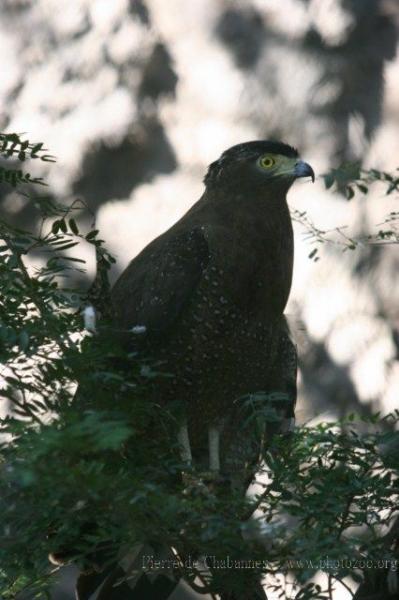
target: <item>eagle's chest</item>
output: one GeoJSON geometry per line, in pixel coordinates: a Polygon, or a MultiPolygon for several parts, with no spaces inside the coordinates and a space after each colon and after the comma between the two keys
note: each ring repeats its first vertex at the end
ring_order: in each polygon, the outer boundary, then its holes
{"type": "Polygon", "coordinates": [[[186,347],[189,355],[195,355],[195,361],[203,363],[207,370],[223,363],[224,367],[230,366],[233,373],[238,368],[243,356],[248,357],[250,363],[255,369],[259,369],[258,360],[264,360],[263,353],[270,351],[270,338],[274,324],[282,314],[287,300],[291,283],[292,261],[292,249],[284,247],[282,239],[275,238],[272,245],[269,237],[260,235],[258,230],[253,236],[235,237],[231,233],[223,255],[214,243],[212,258],[204,271],[199,284],[181,316],[185,338],[183,341],[178,333],[180,348],[186,347]]]}
{"type": "Polygon", "coordinates": [[[205,294],[212,294],[215,289],[223,290],[226,297],[232,304],[238,307],[246,314],[263,318],[271,318],[282,314],[286,304],[291,286],[293,262],[293,240],[292,227],[289,215],[282,214],[280,218],[266,224],[253,222],[241,224],[239,232],[228,231],[220,248],[214,243],[214,253],[203,279],[202,286],[205,294]]]}
{"type": "Polygon", "coordinates": [[[288,295],[291,283],[292,261],[292,242],[275,228],[271,236],[270,231],[254,226],[245,227],[241,224],[239,232],[229,227],[209,232],[204,228],[210,250],[210,259],[193,294],[181,313],[178,323],[163,350],[163,357],[174,376],[162,390],[162,397],[169,394],[175,398],[190,398],[200,412],[206,407],[208,417],[212,418],[223,409],[231,405],[232,400],[248,393],[267,389],[271,370],[275,357],[279,323],[288,295]]]}
{"type": "Polygon", "coordinates": [[[247,287],[242,288],[240,297],[228,276],[215,265],[211,265],[207,271],[190,304],[182,317],[181,328],[166,349],[165,355],[175,370],[175,377],[171,382],[170,390],[174,397],[190,398],[193,404],[190,410],[206,411],[202,418],[212,419],[222,411],[230,406],[233,400],[248,393],[266,389],[276,350],[278,322],[265,311],[263,306],[249,294],[247,287]]]}

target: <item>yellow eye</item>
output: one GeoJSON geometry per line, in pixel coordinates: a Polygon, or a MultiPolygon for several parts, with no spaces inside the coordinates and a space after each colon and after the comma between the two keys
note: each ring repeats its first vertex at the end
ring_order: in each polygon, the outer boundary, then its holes
{"type": "Polygon", "coordinates": [[[270,156],[266,155],[267,156],[264,156],[259,159],[259,163],[262,168],[268,169],[274,166],[276,161],[275,160],[275,159],[270,156]]]}

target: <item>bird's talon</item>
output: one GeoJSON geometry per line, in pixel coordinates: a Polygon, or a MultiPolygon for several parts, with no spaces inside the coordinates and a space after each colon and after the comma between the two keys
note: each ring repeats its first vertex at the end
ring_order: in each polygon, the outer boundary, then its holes
{"type": "Polygon", "coordinates": [[[194,494],[201,494],[206,495],[210,493],[205,483],[200,474],[192,472],[182,472],[182,478],[184,486],[183,493],[186,496],[194,494]]]}
{"type": "Polygon", "coordinates": [[[198,494],[208,495],[214,492],[216,489],[229,483],[229,479],[218,472],[212,471],[204,471],[200,472],[182,472],[182,478],[184,486],[183,494],[188,495],[193,493],[198,494]]]}
{"type": "Polygon", "coordinates": [[[219,471],[212,470],[208,470],[201,473],[200,475],[202,479],[205,483],[213,483],[217,481],[221,477],[219,471]]]}

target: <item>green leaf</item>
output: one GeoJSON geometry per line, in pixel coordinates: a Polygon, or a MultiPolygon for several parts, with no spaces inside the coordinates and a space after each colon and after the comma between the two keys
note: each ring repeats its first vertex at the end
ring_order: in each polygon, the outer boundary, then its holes
{"type": "Polygon", "coordinates": [[[58,219],[53,222],[51,230],[52,230],[52,233],[57,234],[60,229],[60,220],[58,219]]]}
{"type": "Polygon", "coordinates": [[[362,193],[367,194],[368,192],[368,188],[365,184],[359,183],[357,181],[356,186],[362,193]]]}
{"type": "Polygon", "coordinates": [[[28,149],[29,145],[29,141],[25,141],[20,144],[20,149],[18,155],[18,160],[23,161],[25,161],[26,157],[26,150],[28,149]]]}
{"type": "Polygon", "coordinates": [[[329,189],[334,185],[335,181],[335,177],[333,173],[329,173],[323,176],[324,182],[326,189],[329,189]]]}
{"type": "Polygon", "coordinates": [[[43,143],[39,143],[32,146],[30,153],[32,159],[33,158],[38,158],[38,153],[42,150],[43,146],[43,143]]]}
{"type": "Polygon", "coordinates": [[[75,220],[72,218],[70,219],[69,220],[69,226],[72,232],[76,235],[80,234],[79,233],[79,230],[75,220]]]}
{"type": "Polygon", "coordinates": [[[95,230],[97,229],[90,231],[85,237],[86,240],[88,241],[92,240],[96,237],[99,232],[99,230],[95,230]]]}
{"type": "Polygon", "coordinates": [[[387,189],[386,194],[387,195],[391,194],[392,192],[397,190],[398,189],[399,181],[398,179],[394,179],[390,184],[387,189]]]}
{"type": "Polygon", "coordinates": [[[57,251],[63,251],[73,247],[77,246],[79,242],[75,241],[69,242],[70,241],[65,241],[65,243],[61,243],[57,244],[57,251]]]}

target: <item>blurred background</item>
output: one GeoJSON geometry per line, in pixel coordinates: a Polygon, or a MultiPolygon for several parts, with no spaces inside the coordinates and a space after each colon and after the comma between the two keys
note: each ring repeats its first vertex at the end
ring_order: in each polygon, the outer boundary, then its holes
{"type": "MultiPolygon", "coordinates": [[[[363,236],[377,231],[388,213],[398,208],[398,197],[385,195],[386,187],[375,184],[368,196],[358,195],[349,202],[339,193],[326,189],[320,175],[347,160],[361,161],[362,166],[392,171],[399,167],[399,60],[397,56],[399,9],[398,0],[75,0],[64,4],[56,0],[2,0],[0,16],[2,69],[0,81],[0,131],[25,133],[31,141],[42,141],[59,160],[55,165],[33,164],[32,171],[45,176],[55,197],[66,202],[82,197],[95,214],[100,231],[117,260],[113,279],[149,241],[172,225],[201,196],[206,166],[231,145],[249,140],[275,138],[296,146],[318,175],[315,185],[299,180],[288,194],[290,207],[305,212],[318,229],[331,230],[341,226],[346,236],[363,236]]],[[[396,246],[362,244],[354,251],[343,251],[342,234],[332,232],[315,257],[309,258],[314,246],[302,225],[295,224],[296,250],[294,282],[288,309],[300,355],[299,398],[297,416],[299,422],[338,417],[351,410],[365,414],[379,410],[386,413],[399,406],[399,258],[396,246]]],[[[0,188],[0,211],[21,226],[35,226],[35,212],[23,198],[0,188]]],[[[88,270],[84,286],[91,282],[95,261],[87,250],[88,270]]]]}

